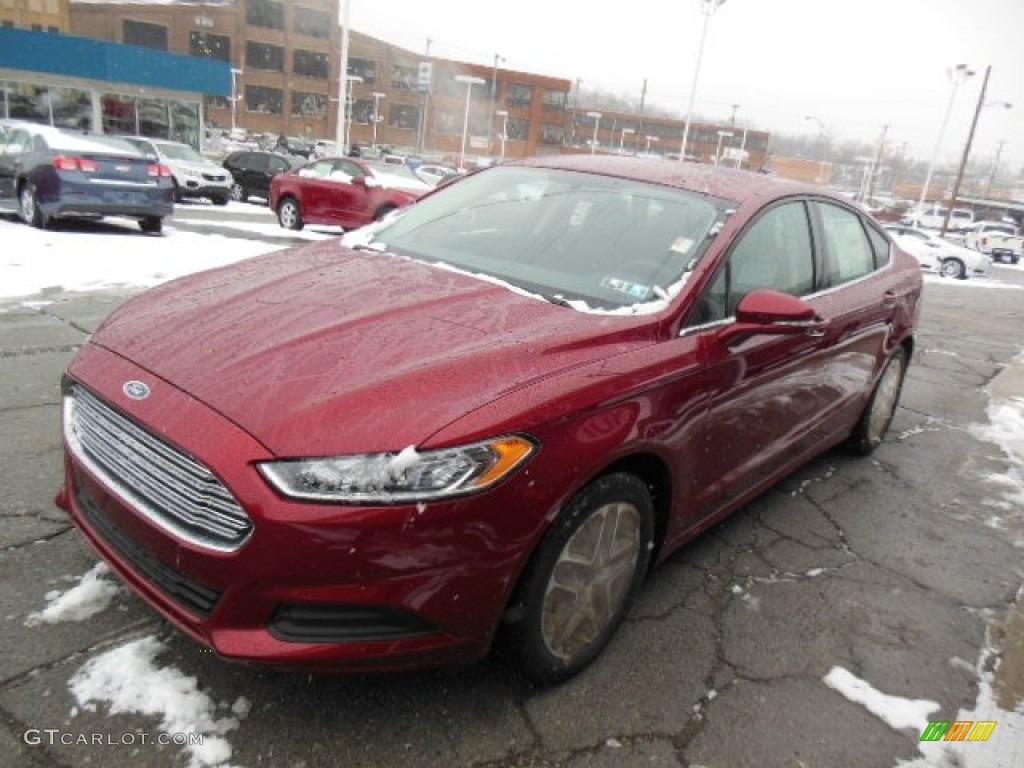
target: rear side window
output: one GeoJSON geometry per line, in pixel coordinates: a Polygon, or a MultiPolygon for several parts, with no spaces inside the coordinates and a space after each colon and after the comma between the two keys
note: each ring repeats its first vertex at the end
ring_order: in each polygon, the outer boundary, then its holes
{"type": "Polygon", "coordinates": [[[875,268],[875,253],[860,216],[852,211],[835,205],[820,202],[816,204],[820,212],[827,260],[826,276],[828,285],[833,286],[856,280],[873,272],[875,268]]]}

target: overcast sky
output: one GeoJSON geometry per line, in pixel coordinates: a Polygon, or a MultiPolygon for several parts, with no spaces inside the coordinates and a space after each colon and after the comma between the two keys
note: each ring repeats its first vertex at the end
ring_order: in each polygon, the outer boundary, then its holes
{"type": "MultiPolygon", "coordinates": [[[[930,160],[952,89],[946,73],[949,66],[967,62],[978,74],[958,89],[939,162],[959,162],[987,64],[993,65],[986,101],[1012,102],[1015,108],[986,107],[979,122],[971,158],[994,158],[1000,141],[1005,141],[1001,158],[1015,173],[1024,162],[1024,1],[1012,0],[727,0],[710,19],[694,114],[727,122],[736,103],[738,125],[818,136],[818,125],[806,116],[818,117],[835,141],[857,138],[874,142],[888,123],[888,148],[897,150],[905,143],[907,152],[920,160],[930,160]]],[[[340,0],[350,2],[351,28],[415,51],[424,51],[430,37],[432,55],[493,65],[495,53],[507,59],[501,67],[584,81],[583,92],[593,88],[639,97],[644,78],[648,79],[648,99],[684,115],[696,67],[703,20],[699,0],[633,0],[612,5],[586,0],[514,0],[500,3],[446,0],[340,0]]]]}

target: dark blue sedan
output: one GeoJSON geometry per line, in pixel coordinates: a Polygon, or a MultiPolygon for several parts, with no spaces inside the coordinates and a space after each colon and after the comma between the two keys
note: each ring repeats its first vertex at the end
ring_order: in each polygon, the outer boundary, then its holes
{"type": "Polygon", "coordinates": [[[145,157],[129,143],[113,137],[24,122],[0,121],[0,212],[17,213],[26,223],[43,229],[55,217],[115,215],[136,218],[144,232],[159,233],[162,229],[163,218],[173,213],[174,183],[170,169],[145,157]]]}

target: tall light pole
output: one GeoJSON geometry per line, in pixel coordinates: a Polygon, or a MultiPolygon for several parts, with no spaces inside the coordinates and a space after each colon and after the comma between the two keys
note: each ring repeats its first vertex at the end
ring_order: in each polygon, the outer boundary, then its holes
{"type": "Polygon", "coordinates": [[[619,155],[623,154],[624,148],[624,141],[626,134],[635,134],[635,129],[627,128],[621,129],[620,138],[619,155]]]}
{"type": "Polygon", "coordinates": [[[679,158],[681,162],[685,160],[687,143],[691,124],[693,109],[701,67],[705,42],[710,18],[719,7],[724,4],[726,0],[701,0],[701,9],[704,19],[698,52],[698,56],[688,104],[679,158]]]}
{"type": "Polygon", "coordinates": [[[586,116],[594,120],[593,138],[591,144],[591,154],[595,154],[598,141],[598,133],[599,123],[602,116],[602,112],[592,111],[587,111],[586,116]]]}
{"type": "Polygon", "coordinates": [[[951,82],[952,86],[949,99],[941,125],[938,137],[928,169],[925,182],[921,192],[918,207],[918,215],[923,216],[928,191],[945,132],[952,109],[957,90],[967,79],[975,74],[966,64],[960,64],[947,69],[947,75],[951,82]]]}
{"type": "Polygon", "coordinates": [[[734,135],[732,131],[720,130],[717,132],[718,138],[715,155],[714,162],[716,166],[720,164],[720,156],[723,139],[731,137],[734,135]]]}
{"type": "Polygon", "coordinates": [[[349,147],[348,142],[349,135],[348,74],[349,40],[350,20],[350,8],[352,0],[339,0],[341,19],[341,47],[339,71],[339,82],[338,107],[336,131],[336,143],[343,153],[347,153],[349,147]]]}
{"type": "Polygon", "coordinates": [[[237,113],[237,102],[239,101],[237,81],[238,76],[243,75],[243,70],[238,68],[231,68],[232,80],[231,115],[231,128],[233,135],[237,129],[236,117],[237,113]]]}
{"type": "Polygon", "coordinates": [[[386,98],[386,93],[376,91],[372,93],[374,101],[372,140],[372,148],[375,152],[377,148],[377,138],[378,124],[381,119],[379,115],[379,103],[381,99],[386,98]]]}
{"type": "Polygon", "coordinates": [[[959,190],[966,167],[980,114],[983,108],[989,106],[1001,106],[1007,109],[1013,108],[1009,102],[984,102],[992,66],[987,65],[976,107],[951,196],[950,202],[940,231],[940,237],[945,235],[953,209],[956,203],[959,190]]]}
{"type": "MultiPolygon", "coordinates": [[[[346,85],[344,97],[346,114],[351,114],[351,106],[354,100],[353,93],[353,84],[356,82],[363,82],[363,77],[355,75],[348,75],[343,79],[346,85]]],[[[351,120],[347,120],[344,124],[343,140],[338,145],[341,151],[344,155],[350,149],[351,129],[351,120]]]]}
{"type": "Polygon", "coordinates": [[[461,143],[461,148],[458,163],[458,168],[460,171],[464,170],[464,163],[468,132],[468,124],[471,94],[473,85],[487,83],[484,78],[466,75],[457,75],[453,78],[458,82],[466,83],[466,98],[463,129],[461,143]]]}
{"type": "MultiPolygon", "coordinates": [[[[499,63],[503,63],[507,60],[505,58],[496,53],[494,56],[494,60],[492,72],[490,100],[490,116],[489,143],[491,137],[494,133],[494,119],[496,115],[497,85],[497,74],[499,63]]],[[[487,150],[490,151],[490,146],[487,150]]]]}
{"type": "Polygon", "coordinates": [[[501,146],[500,157],[500,162],[503,162],[505,157],[505,147],[507,139],[507,134],[508,110],[497,110],[495,114],[502,118],[502,129],[499,137],[501,146]]]}
{"type": "Polygon", "coordinates": [[[991,189],[995,179],[999,164],[1003,148],[1007,142],[1003,140],[998,143],[998,145],[994,159],[987,180],[985,188],[985,195],[987,196],[991,193],[991,189]]]}

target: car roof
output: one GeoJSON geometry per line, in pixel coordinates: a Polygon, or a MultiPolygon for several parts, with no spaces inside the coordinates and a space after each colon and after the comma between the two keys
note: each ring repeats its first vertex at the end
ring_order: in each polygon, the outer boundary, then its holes
{"type": "Polygon", "coordinates": [[[799,194],[809,194],[846,202],[844,199],[821,188],[759,173],[690,162],[681,162],[664,158],[586,155],[550,155],[505,164],[550,168],[593,173],[674,187],[697,192],[741,204],[748,201],[799,194]]]}

